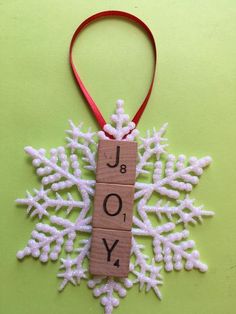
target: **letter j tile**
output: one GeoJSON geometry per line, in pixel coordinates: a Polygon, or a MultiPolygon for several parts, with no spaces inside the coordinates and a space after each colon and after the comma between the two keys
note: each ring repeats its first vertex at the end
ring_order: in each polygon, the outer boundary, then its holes
{"type": "Polygon", "coordinates": [[[135,182],[136,167],[137,153],[137,143],[129,141],[103,140],[99,140],[98,153],[96,176],[96,181],[100,183],[109,183],[122,184],[133,185],[135,182]]]}

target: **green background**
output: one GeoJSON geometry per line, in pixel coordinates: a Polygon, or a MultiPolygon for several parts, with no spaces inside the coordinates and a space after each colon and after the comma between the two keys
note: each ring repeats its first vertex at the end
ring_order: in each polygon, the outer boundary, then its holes
{"type": "MultiPolygon", "coordinates": [[[[230,314],[235,312],[236,304],[236,211],[235,190],[236,168],[235,164],[236,72],[236,43],[235,39],[236,21],[236,1],[230,0],[132,1],[95,1],[67,0],[58,1],[0,0],[0,67],[1,87],[0,91],[1,181],[0,197],[1,203],[0,234],[1,247],[0,270],[0,313],[5,314],[26,314],[103,313],[103,309],[86,286],[86,281],[76,288],[69,284],[61,295],[57,290],[59,281],[56,277],[59,264],[49,263],[45,266],[30,258],[21,263],[15,257],[17,250],[24,247],[34,226],[34,222],[27,218],[24,209],[15,206],[14,201],[17,197],[24,197],[26,188],[30,190],[39,186],[39,182],[22,148],[27,145],[49,148],[65,144],[63,131],[69,127],[67,121],[70,117],[75,122],[84,121],[86,126],[97,127],[73,79],[68,63],[68,47],[73,31],[86,17],[100,10],[115,9],[127,11],[136,15],[146,22],[154,33],[159,51],[158,75],[149,104],[139,125],[139,129],[143,135],[146,129],[153,126],[159,127],[168,120],[169,152],[176,154],[183,153],[198,156],[211,155],[214,161],[204,174],[192,194],[197,200],[197,205],[204,204],[206,209],[215,211],[215,217],[190,229],[201,253],[201,259],[209,265],[209,271],[204,275],[197,271],[164,273],[163,301],[159,301],[152,292],[147,294],[138,292],[138,287],[134,286],[114,313],[187,313],[230,314]]],[[[114,110],[116,99],[121,98],[125,100],[127,112],[132,116],[146,93],[150,79],[153,62],[151,46],[146,37],[136,26],[123,21],[112,19],[93,24],[81,36],[75,51],[82,78],[107,119],[114,110]]]]}

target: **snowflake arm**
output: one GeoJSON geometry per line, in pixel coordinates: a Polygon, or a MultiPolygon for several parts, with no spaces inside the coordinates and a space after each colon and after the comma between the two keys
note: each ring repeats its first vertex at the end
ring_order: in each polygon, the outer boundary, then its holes
{"type": "Polygon", "coordinates": [[[138,132],[135,128],[135,123],[130,121],[129,117],[128,115],[124,113],[123,104],[123,100],[118,100],[117,103],[117,107],[116,114],[111,115],[111,121],[113,122],[114,126],[110,124],[106,124],[104,127],[104,131],[100,131],[99,130],[98,135],[100,139],[107,139],[113,138],[116,140],[126,140],[133,141],[138,134],[138,132]]]}
{"type": "Polygon", "coordinates": [[[25,256],[30,255],[36,258],[39,258],[41,262],[46,262],[50,259],[53,260],[57,260],[60,252],[65,241],[65,250],[68,254],[74,250],[74,242],[76,238],[76,232],[91,232],[91,217],[79,219],[74,223],[67,219],[62,218],[57,216],[50,216],[50,222],[52,225],[56,225],[56,227],[47,224],[41,223],[36,224],[36,227],[31,234],[31,238],[28,242],[27,246],[22,250],[17,253],[17,257],[22,260],[25,256]],[[67,238],[66,242],[64,238],[67,238]]]}
{"type": "Polygon", "coordinates": [[[37,150],[31,147],[26,147],[25,150],[31,157],[33,160],[33,164],[37,169],[37,175],[42,177],[42,185],[51,185],[52,191],[57,191],[72,187],[73,186],[78,186],[82,189],[85,189],[88,193],[93,194],[93,189],[91,189],[91,185],[95,185],[95,181],[85,180],[81,179],[81,171],[79,168],[78,157],[74,154],[70,155],[71,166],[74,172],[70,173],[69,168],[70,164],[66,155],[64,147],[60,147],[56,149],[52,149],[50,152],[51,156],[49,159],[45,156],[46,150],[42,149],[37,150]]]}
{"type": "Polygon", "coordinates": [[[136,278],[133,282],[134,283],[139,283],[140,291],[146,284],[146,292],[147,292],[152,288],[157,296],[161,299],[161,295],[160,291],[158,287],[160,285],[162,285],[162,277],[160,273],[162,266],[157,267],[153,258],[151,264],[146,263],[148,258],[149,260],[149,257],[143,254],[142,250],[145,246],[138,244],[134,238],[132,238],[132,248],[131,255],[133,254],[135,257],[135,264],[130,263],[130,271],[134,274],[136,278]],[[136,268],[138,266],[140,267],[140,271],[137,271],[136,268]]]}
{"type": "Polygon", "coordinates": [[[165,148],[168,146],[166,137],[164,139],[164,135],[168,125],[167,123],[162,126],[160,130],[158,132],[154,127],[152,133],[148,130],[146,136],[146,138],[140,138],[141,142],[141,145],[139,145],[139,160],[137,164],[136,170],[136,174],[137,178],[140,174],[149,174],[151,171],[144,168],[147,167],[152,166],[152,162],[147,161],[153,156],[155,156],[157,160],[159,160],[161,156],[161,155],[165,153],[165,148]]]}
{"type": "Polygon", "coordinates": [[[16,203],[28,206],[27,209],[27,214],[30,214],[31,219],[35,216],[39,216],[37,217],[42,220],[43,216],[49,216],[48,209],[49,208],[54,208],[55,212],[56,212],[62,208],[66,208],[66,213],[69,214],[73,209],[78,208],[83,208],[84,206],[84,202],[82,201],[78,201],[74,200],[71,194],[72,193],[67,193],[67,199],[63,199],[58,192],[55,194],[56,198],[51,198],[47,195],[50,193],[50,189],[45,190],[42,186],[40,190],[34,189],[34,195],[27,191],[27,197],[23,199],[18,199],[17,198],[16,203]]]}
{"type": "Polygon", "coordinates": [[[166,271],[172,271],[173,269],[180,270],[183,268],[183,260],[185,260],[185,269],[190,270],[194,268],[198,269],[203,272],[207,271],[207,266],[199,261],[199,252],[195,250],[191,253],[186,252],[186,250],[193,249],[195,245],[195,242],[191,240],[186,240],[189,235],[189,230],[184,230],[180,232],[173,232],[175,228],[175,223],[167,223],[161,226],[153,227],[150,222],[144,223],[136,217],[133,217],[133,223],[138,227],[132,229],[133,235],[140,236],[147,236],[152,237],[153,241],[153,249],[155,257],[156,262],[164,262],[166,271]],[[164,233],[171,233],[167,235],[164,233]],[[175,242],[180,242],[179,244],[175,242]]]}
{"type": "Polygon", "coordinates": [[[162,206],[162,200],[158,201],[155,206],[151,206],[147,205],[144,206],[143,209],[146,213],[155,213],[159,220],[161,221],[163,217],[163,215],[167,217],[170,221],[172,221],[174,216],[177,216],[179,218],[176,223],[176,224],[183,223],[185,227],[190,223],[195,224],[198,222],[202,222],[204,216],[213,216],[215,212],[203,210],[204,206],[203,205],[199,207],[195,206],[194,203],[195,200],[189,198],[188,194],[184,199],[185,200],[178,200],[177,202],[178,206],[170,206],[169,202],[162,206]]]}
{"type": "Polygon", "coordinates": [[[68,143],[66,146],[70,148],[72,153],[76,152],[82,152],[83,154],[82,160],[87,164],[84,167],[84,168],[93,172],[97,171],[96,170],[96,158],[97,144],[94,139],[94,137],[96,133],[91,131],[90,127],[86,133],[83,132],[82,129],[83,124],[81,123],[76,127],[72,121],[71,120],[69,121],[71,128],[71,130],[65,131],[70,135],[66,139],[68,143]],[[93,152],[92,147],[94,147],[94,151],[93,152]]]}
{"type": "Polygon", "coordinates": [[[100,297],[101,295],[100,302],[104,307],[105,311],[106,314],[111,314],[114,308],[118,306],[119,305],[119,301],[118,297],[124,298],[125,297],[127,292],[126,288],[130,288],[132,286],[132,282],[128,279],[115,279],[112,277],[101,277],[95,276],[93,279],[88,281],[88,287],[93,290],[93,295],[96,297],[100,297]]]}
{"type": "Polygon", "coordinates": [[[162,177],[163,171],[163,162],[159,160],[155,163],[154,168],[154,172],[152,178],[152,183],[150,184],[140,182],[136,182],[135,186],[138,191],[137,191],[135,195],[135,199],[142,197],[149,198],[149,194],[155,192],[159,193],[162,196],[166,196],[172,199],[178,199],[180,196],[180,192],[190,193],[194,185],[198,184],[199,180],[199,176],[203,173],[203,168],[207,167],[211,163],[211,159],[209,156],[199,159],[195,157],[191,157],[189,160],[189,165],[185,166],[185,156],[181,154],[175,164],[176,157],[172,154],[167,156],[167,160],[165,169],[164,173],[164,177],[162,177]]]}
{"type": "Polygon", "coordinates": [[[60,269],[64,269],[64,272],[59,273],[56,277],[63,279],[60,285],[59,290],[60,291],[62,291],[66,285],[70,282],[74,285],[78,285],[80,283],[81,279],[85,279],[87,278],[86,274],[88,270],[87,269],[84,265],[85,258],[86,259],[89,255],[89,251],[91,243],[91,239],[90,238],[85,240],[81,240],[80,242],[83,246],[78,248],[74,251],[78,253],[78,254],[75,258],[71,259],[71,257],[67,257],[66,259],[62,258],[61,259],[61,264],[60,269]]]}

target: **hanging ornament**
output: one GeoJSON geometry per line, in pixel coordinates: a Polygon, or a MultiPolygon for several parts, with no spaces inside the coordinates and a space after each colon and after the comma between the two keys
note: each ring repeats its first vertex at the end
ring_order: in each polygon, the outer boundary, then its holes
{"type": "Polygon", "coordinates": [[[45,149],[36,149],[32,147],[25,147],[25,151],[31,158],[37,174],[41,179],[41,187],[27,193],[26,198],[16,200],[17,203],[27,206],[27,213],[32,218],[36,218],[41,222],[37,223],[25,248],[17,253],[17,258],[22,259],[31,256],[43,262],[60,260],[61,264],[58,276],[61,280],[59,290],[63,290],[68,283],[79,285],[82,280],[86,280],[95,297],[99,297],[106,313],[112,313],[113,309],[119,305],[119,299],[125,297],[128,289],[136,284],[147,291],[153,290],[161,300],[160,286],[163,282],[162,271],[185,270],[197,269],[204,273],[208,266],[201,262],[199,253],[195,248],[195,242],[189,239],[190,233],[188,229],[189,225],[201,222],[205,216],[212,216],[214,212],[205,210],[203,206],[197,206],[190,196],[193,187],[198,184],[203,171],[211,162],[211,158],[207,156],[199,159],[195,157],[187,158],[183,155],[175,156],[167,152],[166,123],[158,130],[147,131],[146,136],[140,137],[136,127],[148,102],[153,86],[156,64],[156,45],[151,31],[140,19],[128,13],[119,11],[106,11],[95,14],[84,21],[73,35],[70,47],[70,63],[76,80],[102,130],[94,133],[90,128],[86,131],[82,124],[75,125],[71,120],[65,147],[52,148],[48,154],[45,149]],[[80,32],[93,20],[107,16],[117,16],[129,19],[139,24],[147,33],[152,44],[155,60],[153,75],[148,93],[132,121],[125,112],[123,101],[118,99],[115,113],[110,117],[111,123],[107,124],[98,108],[83,84],[75,68],[72,57],[73,45],[80,32]],[[138,241],[143,237],[152,239],[153,255],[149,257],[145,252],[145,246],[138,241]],[[156,204],[150,205],[153,195],[158,196],[156,204]],[[85,175],[88,171],[93,175],[93,179],[87,179],[85,175]],[[143,177],[151,178],[151,182],[144,182],[143,177]],[[65,258],[60,256],[63,250],[65,258]],[[154,214],[156,219],[149,219],[154,214]]]}

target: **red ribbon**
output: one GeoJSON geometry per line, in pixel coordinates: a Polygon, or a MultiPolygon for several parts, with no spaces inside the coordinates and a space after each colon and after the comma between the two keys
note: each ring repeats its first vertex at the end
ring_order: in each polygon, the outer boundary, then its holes
{"type": "Polygon", "coordinates": [[[93,113],[102,130],[106,122],[101,113],[98,107],[88,92],[83,83],[77,71],[73,62],[72,52],[74,44],[80,32],[85,28],[92,22],[98,19],[110,16],[115,16],[119,17],[126,18],[133,21],[139,25],[144,29],[148,36],[151,42],[153,48],[154,54],[154,65],[151,83],[147,94],[143,102],[139,108],[132,121],[137,125],[145,109],[151,94],[154,81],[157,61],[157,50],[154,37],[151,31],[145,23],[135,16],[127,12],[110,10],[111,11],[105,11],[97,13],[89,17],[81,23],[74,33],[70,43],[69,56],[69,60],[73,73],[78,84],[93,113]]]}

